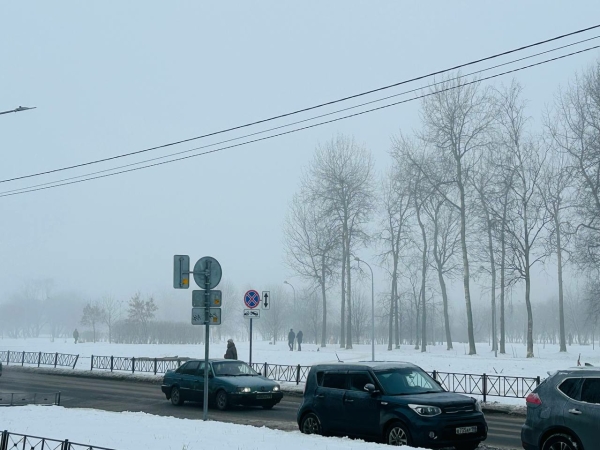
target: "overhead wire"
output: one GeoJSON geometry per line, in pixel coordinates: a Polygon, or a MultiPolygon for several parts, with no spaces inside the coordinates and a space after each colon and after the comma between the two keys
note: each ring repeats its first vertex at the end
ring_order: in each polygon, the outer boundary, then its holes
{"type": "Polygon", "coordinates": [[[409,79],[344,97],[286,113],[232,127],[198,136],[144,149],[86,162],[16,177],[0,180],[0,183],[2,183],[40,176],[100,163],[160,149],[241,129],[313,110],[338,103],[385,90],[463,68],[472,65],[531,48],[579,34],[595,29],[600,28],[600,24],[598,24],[523,46],[482,58],[441,70],[436,71],[409,79]]]}
{"type": "Polygon", "coordinates": [[[209,154],[282,136],[312,128],[358,116],[417,100],[448,91],[478,83],[495,78],[552,62],[596,49],[600,48],[600,45],[591,47],[566,54],[510,70],[446,88],[427,93],[408,99],[392,103],[329,120],[260,138],[195,154],[143,166],[120,171],[62,183],[25,190],[18,192],[0,192],[0,197],[5,197],[18,195],[70,185],[132,172],[188,159],[209,154]]]}
{"type": "Polygon", "coordinates": [[[437,86],[446,82],[469,77],[476,75],[505,66],[570,47],[600,38],[600,34],[596,36],[523,57],[503,63],[462,75],[457,76],[446,80],[422,86],[412,89],[348,107],[282,125],[205,145],[161,156],[114,167],[84,174],[15,189],[0,192],[0,194],[5,194],[23,191],[38,187],[47,186],[109,172],[151,162],[169,158],[179,155],[189,153],[246,138],[307,122],[372,104],[437,86]]]}

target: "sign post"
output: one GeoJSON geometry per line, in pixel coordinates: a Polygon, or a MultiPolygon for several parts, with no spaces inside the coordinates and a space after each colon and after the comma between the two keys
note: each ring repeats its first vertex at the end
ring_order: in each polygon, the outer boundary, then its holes
{"type": "MultiPolygon", "coordinates": [[[[260,302],[260,296],[256,290],[250,290],[245,293],[244,298],[244,303],[248,309],[250,307],[250,313],[254,312],[253,309],[259,306],[260,302]]],[[[250,324],[249,328],[250,332],[249,341],[249,365],[252,366],[252,336],[253,318],[258,318],[259,314],[255,315],[251,314],[246,314],[247,309],[244,312],[244,317],[248,317],[250,320],[250,324]]],[[[260,311],[255,311],[258,313],[260,311]]]]}
{"type": "Polygon", "coordinates": [[[222,275],[222,270],[218,261],[211,257],[204,257],[199,259],[194,266],[193,272],[189,270],[189,255],[174,255],[174,288],[183,289],[189,288],[189,275],[192,274],[196,283],[202,290],[194,290],[192,294],[192,325],[205,325],[205,355],[203,409],[203,421],[208,420],[208,391],[209,369],[209,353],[210,325],[221,325],[221,310],[222,300],[221,291],[210,290],[219,285],[222,275]]]}

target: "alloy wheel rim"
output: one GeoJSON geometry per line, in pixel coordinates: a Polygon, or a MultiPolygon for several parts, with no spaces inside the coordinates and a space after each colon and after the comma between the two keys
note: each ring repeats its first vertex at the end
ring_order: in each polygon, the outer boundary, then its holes
{"type": "Polygon", "coordinates": [[[226,403],[226,399],[224,394],[222,393],[220,393],[218,397],[218,403],[220,407],[223,407],[226,403]]]}
{"type": "Polygon", "coordinates": [[[179,400],[179,392],[176,388],[172,393],[172,398],[174,402],[178,402],[179,400]]]}
{"type": "Polygon", "coordinates": [[[552,444],[552,446],[548,449],[551,450],[572,450],[572,447],[568,444],[564,442],[557,442],[559,443],[552,444]]]}
{"type": "Polygon", "coordinates": [[[402,428],[396,427],[395,427],[390,431],[389,440],[388,444],[397,446],[404,445],[408,445],[408,441],[407,436],[405,432],[402,428]]]}
{"type": "Polygon", "coordinates": [[[304,426],[304,430],[306,434],[318,434],[318,423],[315,418],[311,417],[308,417],[305,421],[304,426]]]}

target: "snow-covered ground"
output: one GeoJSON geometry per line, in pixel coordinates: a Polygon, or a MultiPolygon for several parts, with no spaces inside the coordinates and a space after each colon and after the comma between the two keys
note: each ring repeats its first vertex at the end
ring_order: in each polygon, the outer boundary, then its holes
{"type": "MultiPolygon", "coordinates": [[[[596,347],[575,345],[569,346],[567,353],[559,353],[557,345],[538,345],[534,347],[535,358],[526,358],[526,347],[521,344],[507,344],[507,353],[496,357],[487,344],[479,343],[477,347],[477,355],[467,356],[467,344],[455,343],[453,350],[447,351],[443,345],[429,346],[424,354],[408,345],[404,345],[399,349],[388,352],[386,344],[376,346],[375,360],[400,361],[408,361],[416,364],[428,371],[448,372],[533,377],[539,376],[543,378],[547,376],[547,372],[576,365],[580,354],[582,364],[586,362],[600,366],[600,349],[596,347]]],[[[204,358],[204,345],[138,345],[98,343],[84,343],[74,344],[72,339],[62,339],[52,342],[48,337],[34,339],[0,339],[0,350],[68,353],[80,355],[77,369],[90,371],[90,355],[103,356],[146,357],[181,357],[204,358]]],[[[253,341],[253,362],[289,365],[300,364],[304,366],[325,362],[333,362],[339,359],[347,362],[371,359],[371,345],[355,345],[352,350],[341,349],[334,345],[321,348],[314,344],[303,344],[301,352],[289,351],[286,342],[279,342],[275,345],[266,341],[253,341]]],[[[222,358],[227,345],[223,342],[211,343],[210,357],[222,358]]],[[[249,342],[237,342],[238,358],[248,361],[249,356],[249,342]]],[[[492,397],[489,400],[512,405],[524,405],[523,399],[492,397]]]]}
{"type": "Polygon", "coordinates": [[[245,450],[307,450],[311,449],[346,450],[372,450],[388,448],[382,444],[371,443],[343,438],[329,438],[311,435],[303,435],[299,431],[288,432],[235,424],[163,417],[142,413],[120,413],[81,409],[67,409],[60,407],[25,406],[0,409],[0,430],[8,430],[12,432],[62,440],[67,439],[72,442],[124,450],[146,450],[150,449],[173,450],[196,450],[210,448],[245,450]]]}

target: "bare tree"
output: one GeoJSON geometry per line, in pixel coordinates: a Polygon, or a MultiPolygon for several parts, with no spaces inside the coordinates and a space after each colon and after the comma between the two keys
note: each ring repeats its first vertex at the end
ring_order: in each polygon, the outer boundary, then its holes
{"type": "Polygon", "coordinates": [[[322,203],[326,215],[335,221],[341,233],[342,255],[342,282],[341,291],[342,295],[341,314],[341,347],[352,348],[352,336],[351,269],[351,256],[354,248],[367,240],[368,236],[364,228],[369,219],[374,206],[373,175],[373,165],[370,153],[365,147],[357,144],[354,139],[340,135],[323,146],[319,146],[309,167],[308,176],[313,182],[307,184],[311,199],[322,203]]]}
{"type": "Polygon", "coordinates": [[[388,350],[392,351],[394,336],[396,349],[400,347],[399,312],[399,266],[401,255],[409,242],[409,238],[411,231],[410,220],[414,213],[412,195],[410,170],[406,160],[402,154],[401,141],[395,140],[392,152],[394,162],[392,167],[383,180],[382,187],[383,193],[381,206],[383,210],[383,215],[379,237],[385,249],[380,255],[380,259],[388,268],[391,280],[391,285],[388,323],[388,350]]]}
{"type": "Polygon", "coordinates": [[[112,341],[112,331],[114,323],[119,319],[120,305],[118,300],[114,296],[110,295],[106,295],[101,298],[100,306],[103,310],[103,314],[102,319],[108,330],[108,338],[110,344],[112,341]]]}
{"type": "Polygon", "coordinates": [[[154,299],[151,295],[147,300],[143,300],[140,293],[138,292],[130,299],[128,307],[128,320],[132,325],[136,326],[140,340],[140,342],[147,343],[149,338],[148,327],[149,324],[153,319],[158,308],[154,301],[154,299]]]}
{"type": "Polygon", "coordinates": [[[100,305],[96,302],[88,302],[85,306],[83,310],[83,315],[81,321],[82,324],[86,326],[91,326],[93,333],[93,342],[96,343],[96,328],[98,324],[104,321],[104,311],[100,305]]]}
{"type": "MultiPolygon", "coordinates": [[[[339,260],[338,254],[339,248],[339,233],[335,223],[320,206],[320,202],[312,202],[306,191],[301,191],[293,199],[284,228],[286,255],[287,265],[299,275],[320,287],[322,302],[322,314],[321,347],[325,347],[327,340],[327,291],[335,274],[335,267],[339,260]]],[[[307,179],[305,183],[310,184],[313,180],[307,179]]]]}
{"type": "Polygon", "coordinates": [[[494,109],[491,103],[488,90],[481,88],[477,83],[467,84],[462,77],[452,77],[434,87],[431,94],[422,101],[422,116],[424,127],[422,138],[427,144],[438,150],[445,165],[444,178],[438,180],[436,176],[428,175],[435,186],[443,185],[454,187],[455,192],[444,193],[446,200],[456,208],[460,216],[461,245],[463,264],[463,281],[467,321],[467,329],[469,344],[469,354],[476,354],[471,301],[469,262],[467,248],[467,183],[470,169],[477,152],[487,146],[490,139],[489,131],[494,119],[494,109]]]}

